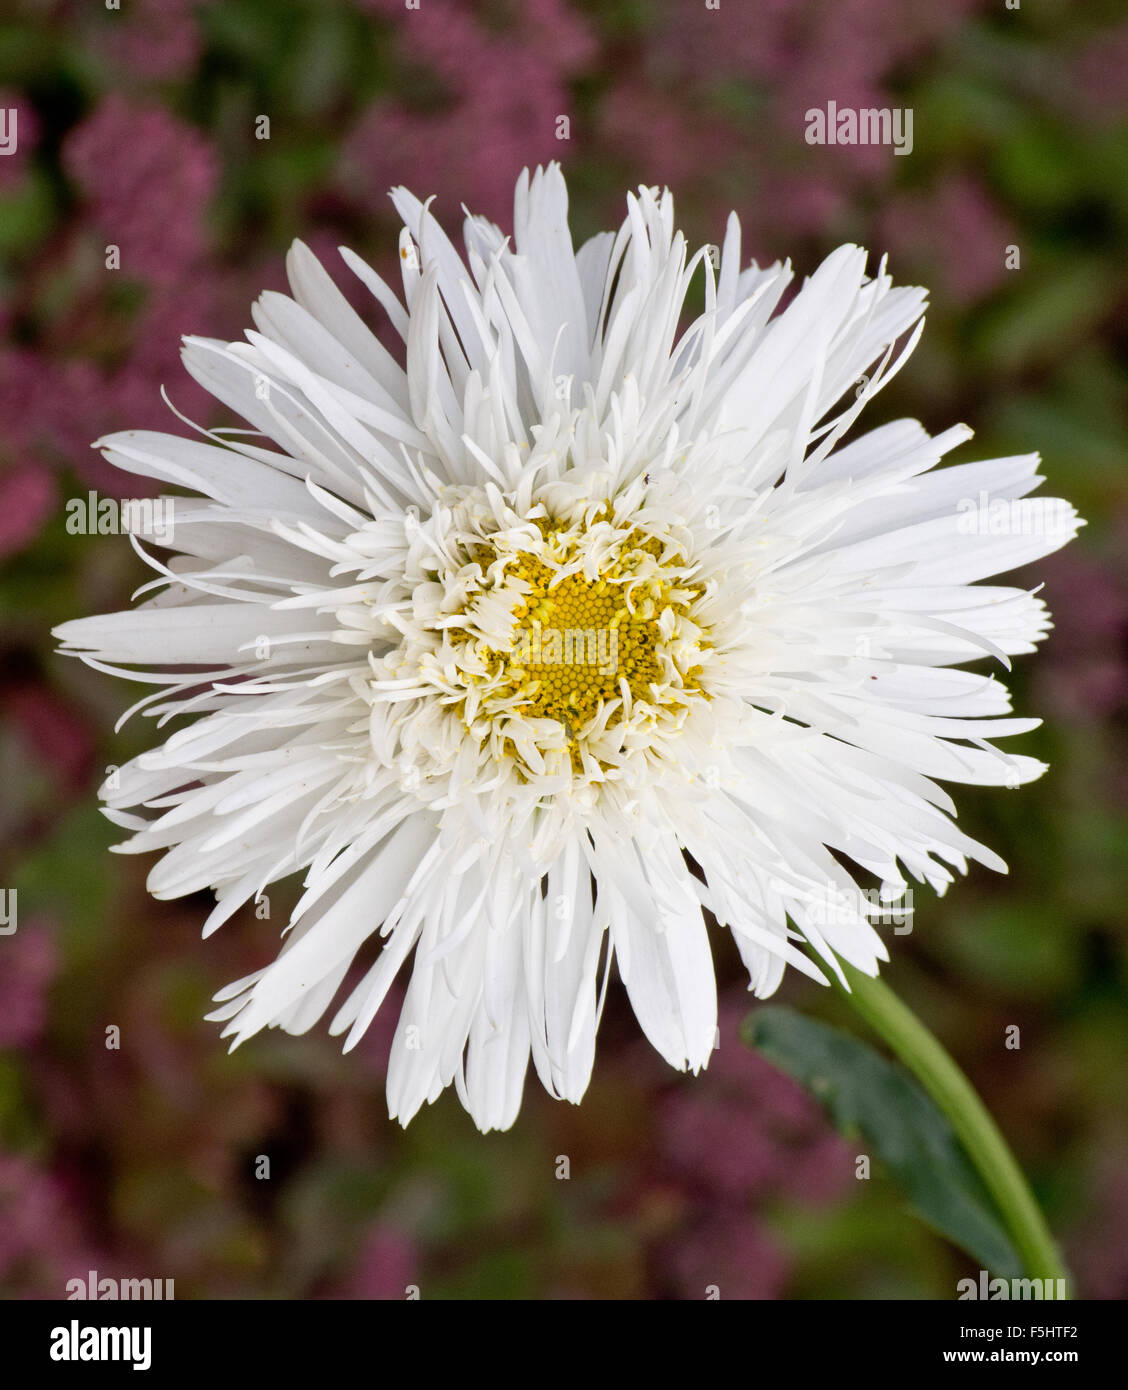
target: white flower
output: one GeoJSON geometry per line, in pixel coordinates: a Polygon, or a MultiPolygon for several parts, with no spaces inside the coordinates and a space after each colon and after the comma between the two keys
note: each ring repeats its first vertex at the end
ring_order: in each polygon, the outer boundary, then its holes
{"type": "Polygon", "coordinates": [[[789,267],[741,267],[739,222],[730,217],[716,273],[706,248],[690,257],[666,193],[640,189],[621,228],[572,250],[563,177],[555,166],[518,181],[512,245],[492,223],[467,216],[464,262],[424,204],[396,189],[404,302],[350,251],[341,253],[404,342],[402,361],[382,347],[302,243],[287,258],[293,297],[263,294],[246,345],[187,338],[187,370],[259,432],[119,433],[99,442],[115,465],[201,494],[176,501],[172,558],[151,557],[160,591],[135,610],[63,624],[62,644],[100,670],[155,666],[149,716],[199,716],[119,771],[101,793],[131,852],[164,851],[148,882],[159,899],[214,888],[206,936],[275,880],[303,871],[304,889],[277,960],[216,996],[235,1044],[269,1025],[302,1034],[322,1016],[360,956],[367,966],[329,1025],[353,1046],[415,951],[388,1072],[389,1112],[404,1123],[452,1082],[482,1130],[514,1122],[530,1054],[546,1089],[575,1103],[587,1088],[612,955],[644,1033],[673,1067],[701,1069],[715,1044],[716,990],[704,911],[732,933],[758,996],[771,994],[789,962],[818,980],[841,959],[872,975],[888,954],[870,918],[916,879],[942,891],[971,858],[1002,871],[1000,858],[956,829],[941,781],[1018,785],[1044,769],[986,741],[1036,727],[1013,717],[1003,684],[960,663],[1030,652],[1049,626],[1043,602],[1024,590],[975,583],[1051,552],[1077,531],[1072,508],[1021,500],[1038,485],[1035,454],[934,468],[970,431],[961,425],[935,438],[907,419],[841,441],[918,339],[924,292],[865,275],[865,251],[838,248],[778,314],[789,267]],[[694,275],[704,284],[704,310],[683,330],[684,301],[694,275]],[[847,863],[881,889],[862,890],[847,863]]]}

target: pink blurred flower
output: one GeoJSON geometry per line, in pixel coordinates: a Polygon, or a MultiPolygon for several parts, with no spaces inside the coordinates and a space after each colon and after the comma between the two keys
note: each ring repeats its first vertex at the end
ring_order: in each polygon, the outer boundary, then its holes
{"type": "Polygon", "coordinates": [[[1070,108],[1096,123],[1110,123],[1128,118],[1128,23],[1099,34],[1084,44],[1072,61],[1070,75],[1070,108]]]}
{"type": "Polygon", "coordinates": [[[166,389],[177,408],[204,425],[215,409],[213,399],[185,372],[181,360],[182,339],[186,335],[212,336],[234,332],[234,323],[246,310],[241,298],[236,311],[223,314],[223,292],[213,272],[206,270],[182,281],[157,287],[150,293],[131,333],[128,358],[121,364],[111,385],[111,400],[103,414],[117,417],[108,421],[107,428],[118,429],[124,420],[140,419],[141,425],[130,424],[131,428],[177,429],[173,416],[161,396],[161,387],[166,389]],[[134,416],[128,412],[140,408],[141,414],[134,416]]]}
{"type": "Polygon", "coordinates": [[[47,470],[39,464],[30,463],[0,472],[0,559],[21,550],[35,539],[56,501],[56,482],[47,470]]]}
{"type": "Polygon", "coordinates": [[[565,13],[559,4],[523,5],[515,11],[507,28],[495,31],[479,21],[488,7],[442,0],[428,0],[427,8],[408,13],[401,7],[398,34],[405,57],[424,65],[452,91],[468,96],[484,86],[499,89],[519,75],[508,68],[509,63],[534,60],[544,80],[558,79],[582,66],[590,59],[594,47],[585,41],[586,29],[575,15],[558,44],[558,30],[565,13]]]}
{"type": "Polygon", "coordinates": [[[828,1201],[843,1193],[852,1173],[847,1148],[800,1086],[743,1045],[738,1036],[739,1024],[748,1012],[747,995],[723,1001],[720,1016],[721,1043],[705,1072],[689,1087],[677,1087],[666,1097],[659,1129],[660,1157],[666,1168],[688,1186],[735,1203],[785,1194],[807,1202],[828,1201]]]}
{"type": "Polygon", "coordinates": [[[660,19],[653,32],[653,44],[662,64],[686,76],[709,83],[724,78],[763,79],[782,71],[792,59],[797,36],[797,21],[802,21],[804,6],[801,0],[759,0],[753,15],[740,3],[723,4],[716,10],[706,10],[704,4],[691,5],[669,0],[659,11],[660,19]]]}
{"type": "Polygon", "coordinates": [[[0,456],[17,466],[44,461],[54,440],[54,427],[47,407],[51,393],[45,382],[45,360],[36,353],[21,348],[0,351],[0,417],[3,421],[3,431],[0,435],[0,456]]]}
{"type": "MultiPolygon", "coordinates": [[[[94,439],[113,428],[119,428],[124,415],[114,418],[113,403],[121,399],[119,384],[112,377],[89,361],[76,359],[45,364],[45,376],[54,386],[58,406],[53,419],[53,446],[56,456],[85,483],[108,496],[143,495],[155,490],[149,479],[137,478],[111,467],[91,445],[94,439]]],[[[145,401],[152,393],[145,391],[145,401]]],[[[151,427],[152,419],[145,422],[151,427]]]]}
{"type": "Polygon", "coordinates": [[[178,422],[162,396],[163,387],[176,409],[203,426],[217,423],[215,401],[185,371],[179,358],[183,335],[231,336],[244,316],[247,294],[238,294],[203,265],[193,276],[150,286],[141,309],[128,325],[128,353],[109,369],[80,358],[40,365],[47,389],[52,451],[90,486],[110,496],[142,496],[157,489],[151,480],[113,468],[91,444],[98,437],[125,427],[176,431],[178,422]]]}
{"type": "Polygon", "coordinates": [[[13,935],[0,938],[0,1048],[20,1048],[35,1042],[43,1031],[48,1009],[48,991],[58,971],[58,954],[51,928],[43,919],[33,918],[21,923],[13,935]]]}
{"type": "Polygon", "coordinates": [[[1054,596],[1055,610],[1069,614],[1069,621],[1056,625],[1047,642],[1045,660],[1037,675],[1039,694],[1061,718],[1083,720],[1107,718],[1128,703],[1128,580],[1108,563],[1088,557],[1059,555],[1046,562],[1045,582],[1054,596]]]}
{"type": "Polygon", "coordinates": [[[560,72],[570,74],[582,71],[592,64],[598,54],[599,44],[586,22],[565,0],[521,0],[521,23],[529,46],[553,63],[560,72]]]}
{"type": "Polygon", "coordinates": [[[366,113],[347,142],[340,168],[345,188],[384,209],[386,188],[402,183],[423,196],[453,187],[472,210],[503,222],[510,219],[514,179],[521,168],[567,156],[569,142],[557,139],[557,117],[570,115],[571,99],[564,82],[590,58],[584,25],[558,4],[544,3],[516,10],[510,28],[495,32],[478,23],[475,10],[440,0],[429,0],[423,10],[398,12],[397,33],[404,58],[432,73],[444,90],[446,104],[439,111],[422,113],[396,103],[380,102],[366,113]]]}
{"type": "MultiPolygon", "coordinates": [[[[762,237],[770,237],[772,255],[776,254],[774,247],[780,245],[780,256],[785,255],[786,244],[797,237],[825,237],[829,225],[843,214],[848,201],[842,188],[816,173],[796,170],[781,170],[773,173],[767,188],[769,195],[759,200],[760,205],[753,208],[748,219],[750,245],[758,233],[762,237]]],[[[766,259],[767,251],[762,251],[760,260],[766,259]]]]}
{"type": "MultiPolygon", "coordinates": [[[[943,6],[906,6],[899,0],[837,0],[814,7],[802,5],[802,29],[792,50],[792,66],[801,86],[807,89],[814,105],[824,104],[828,98],[839,96],[836,88],[862,96],[868,90],[874,95],[897,65],[944,40],[950,34],[959,31],[969,13],[985,6],[985,0],[954,0],[943,6]]],[[[875,104],[890,105],[887,98],[875,104]]]]}
{"type": "Polygon", "coordinates": [[[218,180],[218,161],[213,147],[195,130],[159,107],[132,105],[118,94],[105,97],[90,115],[69,134],[63,146],[63,164],[89,202],[91,215],[101,234],[121,249],[121,272],[128,277],[146,279],[162,286],[182,281],[206,250],[205,212],[218,180]]]}
{"type": "Polygon", "coordinates": [[[58,785],[70,792],[85,786],[93,754],[93,745],[88,726],[75,707],[61,697],[32,679],[0,687],[0,712],[44,765],[51,770],[58,785]]]}
{"type": "MultiPolygon", "coordinates": [[[[553,156],[542,140],[531,150],[511,133],[522,119],[515,106],[506,114],[493,111],[472,111],[476,103],[467,102],[454,113],[422,118],[392,105],[372,108],[347,143],[341,166],[348,181],[365,189],[366,200],[378,194],[377,210],[385,211],[384,195],[390,187],[403,183],[424,198],[437,191],[456,189],[474,211],[506,225],[511,220],[513,178],[524,164],[535,164],[553,156]]],[[[449,218],[457,215],[457,206],[440,206],[449,218]]]]}
{"type": "MultiPolygon", "coordinates": [[[[34,509],[38,506],[54,507],[57,489],[52,475],[62,468],[71,469],[90,485],[112,496],[140,495],[153,490],[149,479],[136,479],[107,465],[90,441],[128,418],[132,424],[141,416],[115,411],[115,401],[120,400],[120,383],[87,360],[54,361],[37,353],[21,351],[0,355],[0,416],[5,422],[6,435],[0,447],[12,460],[8,495],[0,482],[0,497],[10,496],[17,504],[14,514],[0,516],[0,538],[10,538],[9,549],[32,540],[43,520],[34,509]],[[25,481],[29,474],[41,475],[28,489],[25,481]],[[48,502],[43,500],[49,486],[48,502]]],[[[147,376],[142,395],[147,404],[155,397],[167,426],[168,413],[147,376]]],[[[154,424],[151,407],[145,423],[154,424]]]]}
{"type": "Polygon", "coordinates": [[[921,272],[940,279],[949,299],[966,306],[989,294],[1006,278],[1005,251],[1017,235],[987,192],[973,176],[954,173],[923,193],[902,196],[891,202],[878,224],[879,248],[898,255],[902,269],[919,267],[921,272]]]}
{"type": "Polygon", "coordinates": [[[131,76],[161,80],[182,77],[195,66],[201,47],[201,38],[195,14],[200,0],[131,0],[128,9],[116,16],[112,25],[100,28],[100,46],[116,65],[131,76]]]}
{"type": "Polygon", "coordinates": [[[417,1283],[418,1251],[415,1242],[403,1231],[387,1224],[376,1224],[369,1232],[351,1269],[335,1297],[348,1300],[404,1300],[409,1285],[417,1283]]]}
{"type": "Polygon", "coordinates": [[[633,181],[665,186],[681,191],[704,170],[709,170],[717,156],[721,133],[715,121],[694,115],[685,105],[671,102],[666,93],[636,80],[628,78],[613,84],[601,103],[598,119],[600,144],[612,155],[620,155],[629,168],[633,181]]]}
{"type": "MultiPolygon", "coordinates": [[[[8,191],[17,186],[22,179],[30,156],[38,144],[40,131],[37,113],[24,94],[6,89],[0,89],[0,110],[15,114],[15,147],[11,153],[0,156],[0,191],[8,191]]],[[[11,124],[12,117],[6,113],[4,120],[4,133],[10,139],[12,135],[11,124]]]]}
{"type": "Polygon", "coordinates": [[[0,1154],[0,1289],[5,1297],[62,1299],[65,1295],[67,1279],[85,1276],[89,1268],[109,1269],[106,1262],[91,1254],[84,1241],[74,1205],[62,1183],[53,1174],[21,1156],[0,1154]]]}
{"type": "Polygon", "coordinates": [[[666,1269],[679,1294],[686,1299],[706,1299],[714,1287],[722,1300],[768,1300],[782,1297],[790,1269],[785,1255],[753,1217],[742,1211],[714,1210],[705,1220],[668,1247],[666,1269]]]}
{"type": "Polygon", "coordinates": [[[0,418],[3,422],[3,433],[0,437],[0,557],[16,552],[34,540],[56,501],[56,487],[53,474],[61,458],[60,422],[66,411],[66,404],[59,402],[52,387],[52,368],[39,354],[25,349],[0,350],[0,418]]]}
{"type": "Polygon", "coordinates": [[[0,1282],[5,1283],[19,1275],[27,1275],[26,1265],[48,1259],[73,1237],[72,1221],[57,1184],[28,1161],[16,1156],[0,1155],[0,1282]]]}

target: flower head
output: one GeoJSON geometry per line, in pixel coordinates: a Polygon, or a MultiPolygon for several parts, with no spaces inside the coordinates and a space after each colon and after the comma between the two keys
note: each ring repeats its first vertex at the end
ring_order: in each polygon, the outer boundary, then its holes
{"type": "Polygon", "coordinates": [[[127,431],[99,442],[112,463],[198,494],[175,499],[175,528],[133,527],[161,590],[136,610],[64,624],[63,645],[100,669],[154,667],[148,715],[197,717],[118,772],[102,793],[132,852],[163,851],[148,884],[163,899],[211,887],[218,897],[206,934],[283,876],[305,874],[278,960],[222,991],[216,1013],[237,1043],[268,1025],[301,1034],[322,1017],[359,958],[367,965],[329,1024],[355,1045],[414,952],[387,1075],[390,1112],[405,1122],[452,1083],[483,1130],[514,1122],[530,1057],[550,1093],[578,1102],[591,1078],[596,1030],[613,958],[645,1035],[674,1067],[702,1068],[714,1045],[718,1005],[705,914],[733,933],[757,995],[771,994],[788,963],[821,980],[843,960],[872,975],[887,952],[871,919],[915,878],[942,890],[972,857],[1001,870],[999,858],[956,828],[941,781],[1018,785],[1044,769],[986,742],[1036,725],[1011,717],[1003,684],[960,663],[1030,651],[1049,625],[1042,601],[1024,590],[975,583],[1055,550],[1077,530],[1072,508],[1026,499],[1038,482],[1035,455],[934,468],[971,431],[958,426],[935,438],[907,419],[844,440],[867,402],[903,362],[919,334],[924,292],[897,287],[853,245],[836,250],[778,313],[791,269],[741,264],[740,225],[731,217],[720,254],[687,251],[668,193],[640,189],[621,228],[572,249],[564,181],[555,165],[518,181],[512,243],[492,223],[467,215],[464,260],[425,205],[400,188],[402,299],[352,252],[341,253],[403,341],[399,357],[385,349],[300,242],[287,258],[293,297],[263,294],[246,344],[186,339],[187,369],[259,433],[202,431],[203,439],[127,431]],[[704,280],[704,310],[681,322],[693,277],[704,280]]]}

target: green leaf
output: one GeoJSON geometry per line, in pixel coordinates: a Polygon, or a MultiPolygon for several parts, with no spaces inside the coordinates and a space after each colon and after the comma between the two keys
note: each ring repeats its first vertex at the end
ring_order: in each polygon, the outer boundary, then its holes
{"type": "Polygon", "coordinates": [[[803,1085],[824,1108],[839,1131],[847,1136],[862,1136],[909,1199],[916,1215],[967,1252],[994,1276],[1007,1278],[1022,1275],[1021,1263],[998,1218],[992,1200],[971,1165],[946,1118],[906,1072],[848,1034],[782,1006],[766,1006],[749,1016],[742,1025],[742,1040],[803,1085]]]}

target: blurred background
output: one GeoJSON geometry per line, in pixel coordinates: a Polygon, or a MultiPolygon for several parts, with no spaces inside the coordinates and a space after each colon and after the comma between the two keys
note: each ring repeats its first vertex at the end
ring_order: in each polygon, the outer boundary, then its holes
{"type": "MultiPolygon", "coordinates": [[[[299,234],[336,270],[341,242],[393,275],[396,226],[386,190],[406,182],[456,231],[462,202],[510,227],[513,179],[522,166],[559,158],[569,178],[576,240],[620,221],[627,187],[668,183],[691,243],[719,242],[730,207],[742,216],[746,256],[791,258],[800,276],[843,239],[889,254],[894,279],[932,288],[926,337],[868,423],[912,414],[934,433],[959,419],[978,431],[959,459],[1042,450],[1049,492],[1067,496],[1090,522],[1077,543],[1021,580],[1044,585],[1058,624],[1039,656],[1018,662],[1017,710],[1047,719],[1020,747],[1052,764],[1043,781],[1023,791],[960,789],[961,823],[1010,861],[1009,879],[977,869],[942,900],[918,890],[915,933],[896,939],[888,977],[966,1066],[1030,1176],[1086,1296],[1128,1297],[1128,763],[1128,377],[1123,373],[1128,272],[1128,25],[1116,0],[901,5],[894,0],[656,0],[423,0],[416,11],[399,0],[23,1],[0,19],[0,108],[18,112],[18,147],[0,158],[0,884],[18,891],[18,931],[0,937],[0,1296],[59,1297],[72,1276],[174,1277],[177,1297],[401,1298],[412,1283],[427,1297],[700,1298],[709,1283],[731,1298],[951,1298],[971,1263],[909,1215],[887,1175],[855,1181],[854,1153],[800,1089],[735,1038],[750,1006],[730,942],[715,938],[724,1014],[721,1051],[700,1079],[675,1075],[644,1044],[617,988],[608,1002],[591,1090],[581,1109],[550,1101],[533,1080],[514,1130],[482,1138],[450,1092],[403,1132],[386,1119],[382,1073],[394,1007],[347,1058],[321,1028],[301,1040],[270,1032],[229,1057],[205,1014],[214,990],[273,959],[282,922],[244,915],[201,944],[204,898],[156,904],[143,891],[148,862],[107,854],[116,834],[95,808],[95,785],[155,737],[143,718],[113,732],[133,688],[51,654],[50,624],[123,606],[148,573],[122,537],[67,534],[67,499],[137,493],[137,478],[114,475],[88,442],[109,429],[179,427],[159,396],[206,425],[223,420],[178,364],[179,334],[239,337],[262,288],[283,288],[282,255],[299,234]],[[913,108],[914,151],[806,145],[804,112],[838,105],[913,108]],[[1022,1048],[1003,1050],[1003,1029],[1018,1024],[1022,1048]],[[271,1157],[271,1179],[255,1179],[256,1155],[271,1157]],[[121,269],[106,270],[106,245],[120,246],[121,269]]],[[[779,998],[805,1012],[842,1022],[836,999],[792,973],[779,998]]]]}

